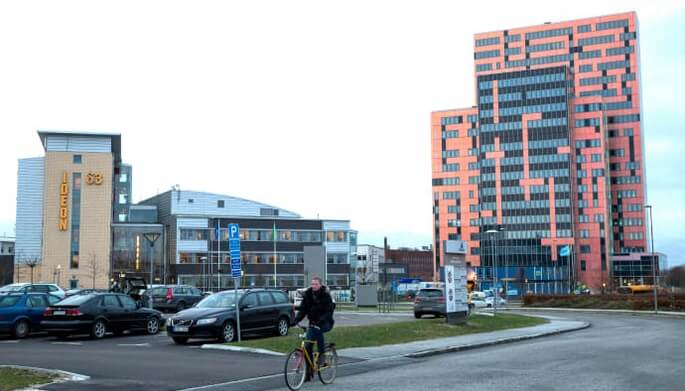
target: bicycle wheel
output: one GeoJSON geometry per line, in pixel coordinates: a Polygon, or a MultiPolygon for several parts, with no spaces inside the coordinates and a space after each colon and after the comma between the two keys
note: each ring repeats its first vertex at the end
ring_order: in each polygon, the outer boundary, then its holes
{"type": "Polygon", "coordinates": [[[323,355],[323,360],[319,368],[318,375],[320,381],[324,384],[331,384],[335,379],[337,370],[338,358],[336,349],[332,346],[326,346],[323,355]]]}
{"type": "Polygon", "coordinates": [[[299,389],[304,382],[307,368],[305,356],[302,350],[298,349],[294,349],[288,356],[286,360],[284,372],[286,385],[290,390],[295,391],[299,389]]]}

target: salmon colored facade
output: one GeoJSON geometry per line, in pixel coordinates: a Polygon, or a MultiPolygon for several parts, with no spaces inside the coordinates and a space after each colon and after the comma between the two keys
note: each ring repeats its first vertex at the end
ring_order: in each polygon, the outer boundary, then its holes
{"type": "Polygon", "coordinates": [[[534,277],[540,274],[539,268],[552,268],[546,281],[558,288],[558,283],[577,281],[596,289],[613,284],[610,255],[646,251],[644,165],[637,15],[633,12],[477,34],[474,38],[474,67],[478,105],[474,108],[431,113],[436,273],[441,265],[440,246],[448,239],[466,240],[469,248],[467,260],[472,266],[490,268],[496,258],[498,271],[504,261],[507,276],[528,281],[527,268],[532,267],[534,277]],[[501,238],[486,237],[484,231],[503,228],[501,238]],[[451,123],[454,116],[477,118],[477,122],[451,123]],[[450,139],[444,131],[459,130],[458,136],[450,139]],[[458,192],[459,207],[455,207],[452,192],[458,192]],[[506,255],[502,256],[497,252],[498,245],[506,255]],[[458,152],[445,152],[452,148],[460,148],[458,152]],[[566,246],[571,249],[571,255],[565,254],[566,246]],[[475,191],[475,198],[465,196],[475,191]]]}

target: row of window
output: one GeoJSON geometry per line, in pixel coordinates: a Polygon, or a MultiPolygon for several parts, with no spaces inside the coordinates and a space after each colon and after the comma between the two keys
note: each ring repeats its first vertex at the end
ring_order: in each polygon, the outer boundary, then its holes
{"type": "Polygon", "coordinates": [[[459,136],[459,135],[458,131],[443,131],[442,133],[442,137],[443,139],[452,138],[458,138],[459,136]]]}
{"type": "Polygon", "coordinates": [[[551,139],[547,140],[539,140],[529,141],[528,144],[529,149],[542,148],[554,148],[560,146],[565,146],[569,145],[568,140],[566,139],[551,139]]]}
{"type": "Polygon", "coordinates": [[[505,42],[509,43],[510,42],[519,42],[521,39],[521,35],[519,34],[515,34],[513,35],[509,35],[505,36],[505,42]]]}
{"type": "Polygon", "coordinates": [[[443,151],[442,152],[442,157],[444,158],[448,158],[459,157],[459,150],[445,150],[443,151]]]}
{"type": "Polygon", "coordinates": [[[528,40],[553,37],[559,36],[570,35],[573,33],[573,29],[570,26],[565,28],[561,28],[549,30],[542,31],[530,32],[525,34],[525,39],[528,40]]]}
{"type": "Polygon", "coordinates": [[[631,72],[632,73],[625,73],[621,75],[621,81],[632,81],[636,80],[636,74],[631,72]]]}
{"type": "MultiPolygon", "coordinates": [[[[548,74],[533,76],[523,77],[508,79],[503,79],[498,81],[498,87],[509,87],[534,84],[548,83],[565,80],[565,75],[562,73],[554,73],[552,74],[548,74]]],[[[487,88],[492,88],[491,80],[489,86],[478,85],[482,89],[487,88]]],[[[487,83],[489,82],[482,82],[479,84],[487,83]]]]}
{"type": "Polygon", "coordinates": [[[577,28],[577,32],[580,33],[585,33],[590,32],[592,31],[592,27],[591,24],[588,24],[584,25],[579,25],[577,28]]]}
{"type": "Polygon", "coordinates": [[[641,178],[638,176],[622,176],[618,177],[612,177],[611,179],[611,183],[620,185],[625,184],[636,184],[641,183],[641,178]]]}
{"type": "Polygon", "coordinates": [[[500,56],[500,51],[501,50],[497,49],[495,50],[491,50],[478,52],[474,52],[474,59],[479,60],[477,59],[482,59],[496,57],[500,56]]]}
{"type": "Polygon", "coordinates": [[[450,163],[448,164],[443,164],[442,167],[442,171],[445,172],[452,172],[459,171],[460,169],[459,163],[450,163]]]}
{"type": "Polygon", "coordinates": [[[460,124],[463,122],[463,116],[452,116],[448,117],[442,117],[441,120],[441,125],[445,125],[460,124]]]}
{"type": "Polygon", "coordinates": [[[538,178],[559,177],[568,177],[569,173],[568,169],[551,169],[549,170],[534,170],[530,171],[530,178],[538,178]]]}
{"type": "Polygon", "coordinates": [[[598,139],[583,139],[581,140],[577,140],[576,143],[576,148],[587,148],[600,147],[602,142],[598,139]]]}
{"type": "Polygon", "coordinates": [[[610,29],[622,28],[626,27],[630,24],[629,23],[628,19],[624,19],[620,20],[596,23],[595,28],[598,31],[610,29]]]}
{"type": "Polygon", "coordinates": [[[505,67],[508,68],[521,67],[526,66],[546,64],[562,62],[567,62],[573,60],[573,54],[564,54],[562,55],[557,55],[541,57],[510,61],[505,62],[505,67]]]}
{"type": "Polygon", "coordinates": [[[451,178],[434,178],[432,182],[433,186],[441,186],[456,185],[460,184],[460,178],[458,177],[453,177],[451,178]]]}
{"type": "Polygon", "coordinates": [[[480,39],[476,40],[475,45],[476,47],[487,46],[496,45],[500,43],[500,38],[498,37],[490,37],[492,38],[488,38],[480,39]]]}
{"type": "Polygon", "coordinates": [[[608,110],[621,110],[628,109],[632,108],[632,101],[623,101],[621,102],[611,102],[605,103],[605,109],[608,110]]]}
{"type": "Polygon", "coordinates": [[[643,224],[643,220],[639,218],[624,218],[622,219],[618,219],[617,222],[619,226],[642,226],[643,224]]]}
{"type": "Polygon", "coordinates": [[[636,122],[640,121],[640,117],[639,114],[633,114],[629,115],[609,116],[606,121],[610,124],[636,122]]]}
{"type": "Polygon", "coordinates": [[[527,99],[545,98],[550,97],[562,96],[566,95],[566,88],[557,88],[555,89],[549,89],[537,90],[527,91],[526,94],[527,99]]]}
{"type": "Polygon", "coordinates": [[[598,118],[589,118],[585,119],[580,119],[575,121],[575,127],[577,128],[595,126],[599,126],[600,124],[600,119],[598,118]]]}
{"type": "Polygon", "coordinates": [[[519,47],[514,47],[512,48],[505,48],[504,53],[506,55],[516,55],[520,54],[521,50],[521,48],[519,47]]]}
{"type": "Polygon", "coordinates": [[[593,68],[592,64],[584,64],[579,66],[579,73],[593,72],[593,68]]]}
{"type": "Polygon", "coordinates": [[[607,48],[605,52],[607,56],[623,55],[628,54],[634,53],[634,46],[626,46],[628,47],[622,46],[624,47],[612,48],[607,48]]]}
{"type": "Polygon", "coordinates": [[[593,85],[600,84],[605,84],[612,83],[616,82],[616,77],[615,75],[612,75],[608,76],[598,77],[584,78],[580,79],[579,85],[583,86],[593,85]]]}
{"type": "Polygon", "coordinates": [[[624,149],[620,148],[621,149],[610,149],[609,154],[609,156],[616,157],[622,157],[626,154],[625,153],[624,149]]]}
{"type": "Polygon", "coordinates": [[[443,200],[454,199],[459,199],[460,197],[460,192],[456,191],[453,191],[449,192],[443,192],[442,194],[442,198],[443,200]]]}
{"type": "Polygon", "coordinates": [[[600,63],[597,64],[597,70],[610,70],[615,69],[626,68],[630,67],[630,61],[628,60],[623,60],[621,61],[616,61],[600,63]]]}
{"type": "Polygon", "coordinates": [[[552,50],[565,48],[565,44],[562,40],[558,42],[554,42],[534,45],[527,46],[526,48],[526,52],[530,53],[535,52],[552,50]]]}
{"type": "Polygon", "coordinates": [[[486,64],[477,64],[476,67],[476,72],[481,72],[488,71],[492,70],[492,64],[488,63],[484,63],[486,64]]]}
{"type": "Polygon", "coordinates": [[[620,190],[616,192],[616,197],[619,198],[636,198],[637,196],[637,191],[635,190],[620,190]]]}
{"type": "Polygon", "coordinates": [[[595,96],[610,97],[617,96],[617,90],[615,89],[601,89],[599,90],[581,91],[579,95],[579,96],[584,97],[591,96],[595,96]]]}
{"type": "Polygon", "coordinates": [[[548,119],[532,120],[528,121],[528,128],[537,128],[555,126],[567,126],[567,118],[563,117],[561,118],[552,118],[548,119]]]}
{"type": "MultiPolygon", "coordinates": [[[[591,162],[601,162],[602,160],[602,155],[600,154],[591,154],[591,162]]],[[[588,161],[587,159],[587,155],[577,155],[576,158],[576,163],[584,163],[588,161]]]]}
{"type": "Polygon", "coordinates": [[[614,34],[608,34],[610,35],[605,35],[586,38],[579,39],[577,42],[577,46],[589,46],[593,45],[604,44],[612,42],[616,39],[614,34]]]}
{"type": "Polygon", "coordinates": [[[586,51],[578,53],[578,58],[581,59],[587,59],[600,57],[602,54],[601,50],[593,50],[591,51],[586,51]]]}
{"type": "Polygon", "coordinates": [[[541,163],[562,162],[569,162],[569,154],[555,154],[553,155],[539,155],[529,156],[529,164],[541,163]]]}
{"type": "MultiPolygon", "coordinates": [[[[309,231],[287,230],[276,230],[277,235],[276,240],[281,241],[306,242],[321,242],[324,235],[327,242],[343,242],[347,241],[347,232],[343,231],[309,231]]],[[[216,229],[180,229],[180,240],[204,241],[209,240],[216,240],[216,229]]],[[[243,241],[273,241],[273,231],[268,229],[240,229],[240,239],[243,241]]],[[[221,240],[228,240],[228,229],[222,228],[220,231],[221,240]]]]}

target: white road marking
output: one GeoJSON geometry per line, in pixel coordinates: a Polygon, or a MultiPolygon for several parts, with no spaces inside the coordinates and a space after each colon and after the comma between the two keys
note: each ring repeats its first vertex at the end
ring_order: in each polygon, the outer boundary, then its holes
{"type": "Polygon", "coordinates": [[[5,341],[0,341],[0,343],[4,343],[8,344],[13,343],[15,344],[21,342],[18,340],[7,340],[5,341]]]}
{"type": "Polygon", "coordinates": [[[50,344],[57,345],[68,345],[81,346],[84,344],[81,342],[53,342],[50,344]]]}
{"type": "Polygon", "coordinates": [[[131,343],[127,344],[117,344],[117,346],[126,347],[149,347],[151,346],[150,343],[140,343],[136,344],[134,343],[131,343]]]}

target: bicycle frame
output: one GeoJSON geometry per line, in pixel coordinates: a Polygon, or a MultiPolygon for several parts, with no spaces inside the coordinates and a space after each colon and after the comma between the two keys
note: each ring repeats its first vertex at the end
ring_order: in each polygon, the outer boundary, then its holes
{"type": "MultiPolygon", "coordinates": [[[[309,366],[315,371],[319,371],[317,356],[319,355],[318,351],[313,353],[315,359],[313,361],[306,348],[306,343],[312,343],[312,350],[316,344],[318,348],[317,342],[313,340],[302,339],[300,346],[298,349],[302,352],[305,359],[309,366]]],[[[298,363],[298,367],[299,365],[302,363],[298,363]]]]}

